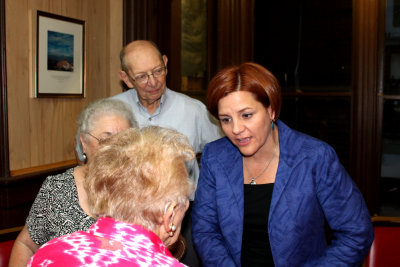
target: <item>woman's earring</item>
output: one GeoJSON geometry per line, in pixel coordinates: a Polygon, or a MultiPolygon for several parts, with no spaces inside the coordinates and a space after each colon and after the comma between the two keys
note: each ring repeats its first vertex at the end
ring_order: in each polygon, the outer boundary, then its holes
{"type": "Polygon", "coordinates": [[[274,120],[271,120],[271,128],[273,131],[275,127],[274,123],[274,120]]]}
{"type": "Polygon", "coordinates": [[[86,163],[87,161],[87,157],[86,153],[83,153],[82,155],[83,163],[86,163]]]}
{"type": "Polygon", "coordinates": [[[171,238],[174,234],[176,230],[176,226],[172,223],[170,225],[170,230],[169,235],[171,238]]]}

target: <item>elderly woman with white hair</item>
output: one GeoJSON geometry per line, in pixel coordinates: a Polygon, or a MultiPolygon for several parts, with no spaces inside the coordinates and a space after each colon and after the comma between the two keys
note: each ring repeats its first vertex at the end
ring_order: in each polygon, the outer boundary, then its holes
{"type": "Polygon", "coordinates": [[[185,166],[185,162],[192,160],[195,154],[187,138],[174,130],[153,126],[140,129],[128,129],[105,140],[100,148],[89,163],[88,174],[85,180],[85,186],[92,214],[99,218],[89,230],[77,232],[54,239],[42,246],[29,261],[28,266],[39,266],[51,262],[52,266],[130,266],[185,266],[172,256],[167,247],[175,242],[178,238],[181,227],[182,220],[189,204],[189,196],[193,191],[193,185],[189,177],[185,166]]]}
{"type": "Polygon", "coordinates": [[[87,230],[95,221],[89,210],[88,205],[87,197],[83,187],[84,178],[87,170],[87,165],[96,151],[99,147],[99,142],[123,130],[133,127],[138,127],[137,123],[130,108],[124,103],[117,100],[105,99],[101,99],[91,103],[82,110],[77,120],[77,126],[78,146],[82,153],[84,164],[67,170],[63,173],[56,175],[47,177],[43,183],[35,200],[32,206],[24,227],[18,236],[14,245],[10,259],[10,266],[26,266],[29,259],[37,250],[40,246],[52,239],[66,234],[81,230],[87,230]]]}

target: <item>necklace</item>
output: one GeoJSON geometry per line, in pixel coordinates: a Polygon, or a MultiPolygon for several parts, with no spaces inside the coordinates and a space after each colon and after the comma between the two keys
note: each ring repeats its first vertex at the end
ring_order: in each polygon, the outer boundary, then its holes
{"type": "Polygon", "coordinates": [[[278,141],[275,146],[273,154],[267,163],[265,167],[262,171],[261,173],[254,177],[253,176],[249,170],[243,157],[243,162],[246,169],[246,170],[251,177],[251,182],[248,184],[252,185],[256,185],[256,181],[255,180],[261,176],[268,168],[270,164],[275,156],[277,149],[278,145],[278,141]]]}

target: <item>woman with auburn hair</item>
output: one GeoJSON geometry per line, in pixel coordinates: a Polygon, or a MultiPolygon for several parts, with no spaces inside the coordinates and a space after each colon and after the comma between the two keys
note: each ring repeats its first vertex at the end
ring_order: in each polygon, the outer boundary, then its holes
{"type": "Polygon", "coordinates": [[[185,266],[172,256],[167,247],[175,243],[180,232],[182,220],[189,204],[189,195],[193,193],[193,186],[186,169],[185,162],[193,159],[195,154],[187,138],[174,130],[153,126],[140,129],[129,129],[113,136],[102,142],[101,146],[88,164],[88,173],[84,183],[91,212],[98,220],[86,231],[77,232],[51,240],[39,249],[29,261],[28,266],[39,266],[51,262],[53,266],[132,266],[185,266]]]}
{"type": "Polygon", "coordinates": [[[291,129],[278,119],[282,101],[279,83],[272,73],[257,63],[244,63],[240,65],[228,67],[220,71],[210,82],[207,93],[207,106],[210,112],[219,119],[225,137],[206,145],[202,154],[200,175],[192,213],[193,227],[193,240],[204,266],[356,266],[363,260],[369,249],[374,237],[370,216],[361,193],[340,162],[333,148],[324,142],[291,129]],[[328,242],[325,236],[325,221],[335,234],[333,240],[328,242]]]}

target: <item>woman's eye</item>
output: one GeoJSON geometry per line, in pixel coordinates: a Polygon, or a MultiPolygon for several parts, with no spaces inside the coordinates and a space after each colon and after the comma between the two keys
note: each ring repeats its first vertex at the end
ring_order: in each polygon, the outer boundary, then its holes
{"type": "Polygon", "coordinates": [[[228,123],[230,120],[229,118],[220,118],[220,122],[224,124],[228,123]]]}
{"type": "Polygon", "coordinates": [[[252,117],[252,113],[244,113],[242,116],[245,118],[251,118],[252,117]]]}

